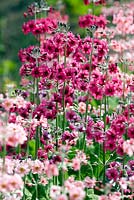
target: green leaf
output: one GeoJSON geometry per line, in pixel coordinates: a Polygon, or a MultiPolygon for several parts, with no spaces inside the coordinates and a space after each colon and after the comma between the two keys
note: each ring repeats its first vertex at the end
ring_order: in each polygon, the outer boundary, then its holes
{"type": "Polygon", "coordinates": [[[94,189],[88,189],[87,191],[87,195],[95,194],[94,193],[94,189]]]}
{"type": "Polygon", "coordinates": [[[35,139],[31,140],[28,142],[29,148],[29,155],[32,155],[34,158],[35,154],[35,140],[33,140],[35,139]]]}
{"type": "Polygon", "coordinates": [[[27,197],[32,197],[32,195],[29,190],[25,187],[24,192],[27,197]]]}
{"type": "Polygon", "coordinates": [[[87,195],[86,200],[98,200],[99,199],[97,195],[91,194],[89,195],[87,195]]]}

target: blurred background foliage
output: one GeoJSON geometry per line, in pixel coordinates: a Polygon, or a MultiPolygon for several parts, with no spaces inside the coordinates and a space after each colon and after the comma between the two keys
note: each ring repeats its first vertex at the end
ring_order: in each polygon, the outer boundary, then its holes
{"type": "MultiPolygon", "coordinates": [[[[6,84],[13,83],[19,83],[19,70],[21,63],[20,63],[17,55],[20,48],[24,48],[30,45],[36,44],[36,40],[35,39],[32,35],[28,34],[29,35],[24,35],[22,32],[22,24],[29,19],[23,17],[23,13],[27,10],[27,6],[28,6],[35,1],[31,0],[0,0],[0,91],[1,93],[4,89],[4,85],[6,84]]],[[[60,7],[60,6],[64,5],[64,14],[70,15],[69,16],[69,22],[71,29],[75,34],[79,33],[83,34],[82,30],[78,29],[78,19],[79,15],[87,14],[89,9],[90,10],[92,5],[88,6],[84,6],[83,0],[61,0],[63,1],[55,0],[47,0],[48,4],[53,6],[57,11],[60,7]]],[[[99,15],[101,8],[101,6],[97,6],[95,10],[95,14],[99,15]]],[[[37,3],[41,0],[36,0],[37,3]]]]}

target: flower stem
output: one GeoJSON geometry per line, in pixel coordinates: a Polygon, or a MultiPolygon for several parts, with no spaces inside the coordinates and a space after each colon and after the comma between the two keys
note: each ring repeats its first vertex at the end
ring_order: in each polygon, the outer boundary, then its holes
{"type": "MultiPolygon", "coordinates": [[[[63,96],[62,100],[63,112],[63,120],[62,124],[63,132],[65,131],[65,91],[66,83],[64,80],[63,89],[63,96]]],[[[65,44],[64,53],[64,69],[66,66],[66,52],[67,44],[65,44]]],[[[67,34],[66,36],[66,42],[67,40],[67,34]]]]}
{"type": "Polygon", "coordinates": [[[6,152],[6,145],[4,140],[3,151],[3,162],[2,171],[4,174],[5,170],[5,164],[6,152]]]}
{"type": "Polygon", "coordinates": [[[106,170],[106,164],[105,151],[105,138],[106,124],[106,120],[107,106],[107,98],[105,95],[104,100],[104,135],[103,148],[103,182],[104,186],[105,184],[106,175],[105,177],[106,170]]]}

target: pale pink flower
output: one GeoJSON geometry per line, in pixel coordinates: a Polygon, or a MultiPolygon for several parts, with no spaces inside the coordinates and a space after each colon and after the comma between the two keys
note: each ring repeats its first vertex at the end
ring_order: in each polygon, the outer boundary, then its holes
{"type": "Polygon", "coordinates": [[[45,163],[45,169],[44,169],[46,174],[48,178],[51,178],[53,176],[58,176],[59,175],[59,171],[57,165],[55,164],[45,163]]]}
{"type": "Polygon", "coordinates": [[[86,164],[87,164],[86,154],[84,152],[80,151],[78,151],[76,156],[80,161],[81,163],[86,164]]]}
{"type": "Polygon", "coordinates": [[[23,77],[21,79],[21,83],[19,83],[23,86],[27,86],[30,82],[29,80],[23,77]]]}
{"type": "Polygon", "coordinates": [[[0,176],[0,192],[4,193],[9,192],[14,192],[14,191],[19,189],[23,189],[23,185],[24,185],[22,180],[20,176],[16,174],[14,175],[10,175],[4,174],[0,176]]]}
{"type": "Polygon", "coordinates": [[[83,200],[85,197],[85,192],[82,188],[78,187],[73,187],[69,190],[69,194],[70,200],[83,200]]]}
{"type": "Polygon", "coordinates": [[[47,118],[46,118],[43,116],[41,116],[40,120],[40,124],[41,124],[43,128],[48,128],[47,118]]]}
{"type": "Polygon", "coordinates": [[[129,156],[133,156],[134,152],[134,139],[132,138],[129,140],[124,141],[123,145],[123,149],[124,153],[128,154],[129,156]]]}
{"type": "Polygon", "coordinates": [[[19,163],[18,163],[15,168],[15,172],[21,176],[23,176],[29,173],[30,171],[30,169],[28,163],[24,161],[23,161],[19,163]]]}
{"type": "Polygon", "coordinates": [[[85,187],[84,182],[82,181],[76,181],[72,184],[76,187],[80,187],[82,189],[86,188],[85,187]]]}
{"type": "Polygon", "coordinates": [[[121,200],[121,193],[120,192],[116,192],[112,194],[109,194],[109,196],[108,200],[121,200]]]}
{"type": "Polygon", "coordinates": [[[105,195],[101,195],[103,196],[99,196],[99,200],[109,200],[107,196],[105,195]]]}
{"type": "Polygon", "coordinates": [[[34,161],[33,162],[33,163],[31,167],[32,173],[35,174],[42,174],[42,173],[44,169],[44,165],[40,160],[36,160],[34,161]]]}
{"type": "Polygon", "coordinates": [[[2,105],[6,111],[9,111],[12,106],[13,106],[14,102],[14,100],[10,98],[8,98],[4,99],[4,101],[2,103],[2,105]]]}
{"type": "Polygon", "coordinates": [[[86,111],[86,104],[84,102],[80,102],[78,105],[78,112],[81,112],[79,113],[84,114],[86,111]]]}
{"type": "Polygon", "coordinates": [[[119,184],[121,187],[121,189],[126,190],[127,188],[128,183],[127,182],[126,178],[124,178],[122,177],[119,182],[119,184]]]}
{"type": "Polygon", "coordinates": [[[80,169],[80,160],[78,158],[74,158],[72,161],[72,167],[74,170],[75,171],[81,170],[80,169]]]}
{"type": "Polygon", "coordinates": [[[129,184],[130,188],[134,189],[134,176],[133,176],[129,178],[129,184]]]}
{"type": "Polygon", "coordinates": [[[60,186],[52,185],[50,189],[50,196],[52,199],[53,200],[57,200],[58,196],[59,197],[61,193],[61,187],[60,186]]]}
{"type": "Polygon", "coordinates": [[[93,188],[95,185],[96,181],[95,180],[90,178],[91,177],[86,177],[84,181],[84,184],[86,188],[93,188]]]}
{"type": "Polygon", "coordinates": [[[27,104],[27,100],[26,102],[22,96],[17,96],[14,100],[14,102],[17,106],[19,108],[23,107],[24,108],[25,108],[27,104]]]}
{"type": "Polygon", "coordinates": [[[5,143],[10,146],[15,147],[19,144],[23,144],[27,139],[27,134],[23,127],[18,124],[15,124],[11,123],[7,125],[6,130],[5,139],[5,143]]]}
{"type": "Polygon", "coordinates": [[[46,185],[48,184],[48,182],[46,178],[42,177],[41,176],[40,182],[41,184],[46,185]]]}
{"type": "Polygon", "coordinates": [[[63,194],[61,194],[61,196],[60,194],[56,200],[68,200],[68,199],[67,195],[63,194]]]}
{"type": "Polygon", "coordinates": [[[64,182],[64,186],[68,189],[66,190],[71,190],[72,186],[74,182],[74,177],[70,177],[64,182]]]}

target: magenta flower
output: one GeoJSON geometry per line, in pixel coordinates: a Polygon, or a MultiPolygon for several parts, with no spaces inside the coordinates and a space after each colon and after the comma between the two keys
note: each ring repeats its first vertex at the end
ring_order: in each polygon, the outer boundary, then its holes
{"type": "Polygon", "coordinates": [[[72,110],[68,111],[66,113],[66,119],[69,121],[76,121],[78,117],[77,116],[76,112],[72,110]]]}
{"type": "Polygon", "coordinates": [[[79,19],[79,26],[82,28],[89,28],[93,26],[99,27],[101,28],[105,28],[105,27],[107,23],[107,21],[105,17],[101,15],[99,16],[92,15],[90,14],[86,14],[88,15],[80,16],[79,19]]]}
{"type": "Polygon", "coordinates": [[[109,180],[113,180],[116,181],[118,178],[118,172],[116,168],[109,168],[108,170],[107,168],[106,175],[109,180]]]}
{"type": "Polygon", "coordinates": [[[83,0],[85,5],[89,5],[90,4],[90,0],[83,0]]]}
{"type": "Polygon", "coordinates": [[[127,134],[129,138],[134,138],[134,124],[130,124],[128,128],[128,132],[127,133],[129,134],[127,134]]]}

